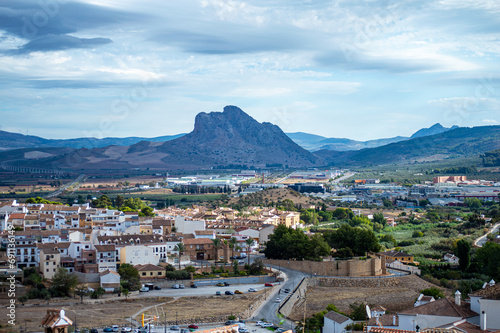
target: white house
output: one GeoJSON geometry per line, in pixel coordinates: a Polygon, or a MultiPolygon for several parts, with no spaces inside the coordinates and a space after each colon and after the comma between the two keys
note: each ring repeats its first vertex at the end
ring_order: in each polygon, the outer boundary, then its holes
{"type": "Polygon", "coordinates": [[[153,249],[149,247],[142,245],[130,245],[124,247],[120,249],[120,263],[127,263],[131,264],[135,266],[140,264],[142,265],[149,264],[158,265],[160,259],[159,255],[154,254],[153,249]]]}
{"type": "Polygon", "coordinates": [[[500,284],[494,284],[494,280],[493,283],[491,283],[485,288],[478,291],[473,294],[469,295],[471,302],[470,306],[472,310],[480,314],[480,319],[478,323],[482,329],[500,329],[500,284]]]}
{"type": "Polygon", "coordinates": [[[111,271],[116,271],[116,250],[114,244],[110,244],[106,245],[95,245],[96,257],[96,261],[98,265],[98,272],[111,271]]]}
{"type": "Polygon", "coordinates": [[[416,301],[415,300],[414,307],[415,307],[426,304],[432,302],[436,301],[435,300],[433,296],[427,296],[423,294],[420,294],[416,301]]]}
{"type": "Polygon", "coordinates": [[[323,333],[346,333],[346,326],[354,323],[350,318],[336,312],[331,311],[324,315],[324,322],[323,333]]]}
{"type": "Polygon", "coordinates": [[[454,302],[446,297],[432,302],[408,309],[398,313],[399,322],[398,329],[415,331],[430,328],[437,327],[459,321],[465,319],[473,323],[477,318],[479,314],[460,304],[460,297],[456,297],[454,302]]]}
{"type": "Polygon", "coordinates": [[[99,273],[100,279],[100,286],[108,292],[113,292],[115,288],[120,288],[120,275],[116,272],[107,270],[99,273]]]}
{"type": "Polygon", "coordinates": [[[448,253],[444,255],[444,260],[447,262],[454,264],[458,264],[459,262],[459,258],[453,254],[448,253]]]}
{"type": "Polygon", "coordinates": [[[176,232],[186,234],[192,234],[196,232],[194,231],[200,230],[204,230],[206,229],[205,224],[205,220],[186,220],[185,217],[181,216],[177,216],[176,215],[174,224],[176,229],[176,232]]]}

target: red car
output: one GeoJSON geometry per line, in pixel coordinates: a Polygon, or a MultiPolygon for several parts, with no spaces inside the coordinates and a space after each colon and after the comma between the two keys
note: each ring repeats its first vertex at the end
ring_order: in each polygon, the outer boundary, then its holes
{"type": "Polygon", "coordinates": [[[274,285],[271,283],[265,283],[265,286],[267,287],[271,287],[274,285]]]}
{"type": "Polygon", "coordinates": [[[188,326],[188,328],[193,329],[198,329],[198,326],[196,324],[192,324],[188,326]]]}

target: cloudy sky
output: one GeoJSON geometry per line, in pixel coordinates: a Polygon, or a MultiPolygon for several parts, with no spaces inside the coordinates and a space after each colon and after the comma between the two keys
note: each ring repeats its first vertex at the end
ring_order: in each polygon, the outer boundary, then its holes
{"type": "Polygon", "coordinates": [[[267,121],[278,125],[286,132],[300,131],[331,137],[345,137],[362,140],[410,134],[438,122],[447,127],[455,124],[461,126],[496,125],[500,120],[500,2],[496,0],[443,0],[439,1],[403,0],[340,0],[336,1],[304,0],[167,0],[97,0],[79,1],[57,0],[5,0],[0,2],[0,129],[49,138],[159,136],[191,131],[197,112],[221,111],[225,105],[237,105],[260,122],[267,121]]]}

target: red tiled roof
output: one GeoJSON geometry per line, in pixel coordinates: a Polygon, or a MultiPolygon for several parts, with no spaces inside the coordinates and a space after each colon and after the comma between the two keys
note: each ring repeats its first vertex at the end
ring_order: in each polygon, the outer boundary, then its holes
{"type": "Polygon", "coordinates": [[[485,288],[475,292],[470,296],[481,296],[482,298],[494,300],[500,300],[500,283],[492,286],[489,286],[485,288]]]}
{"type": "Polygon", "coordinates": [[[212,240],[207,238],[195,238],[193,239],[184,239],[183,242],[186,245],[196,245],[209,244],[213,244],[212,240]]]}
{"type": "Polygon", "coordinates": [[[369,332],[374,333],[413,333],[416,331],[406,330],[395,329],[379,327],[373,327],[375,328],[371,328],[369,332]]]}
{"type": "Polygon", "coordinates": [[[415,314],[424,315],[447,316],[454,317],[467,318],[479,315],[478,314],[466,307],[459,305],[455,304],[454,300],[451,300],[447,298],[443,298],[420,306],[411,308],[398,313],[400,315],[417,315],[415,314]]]}

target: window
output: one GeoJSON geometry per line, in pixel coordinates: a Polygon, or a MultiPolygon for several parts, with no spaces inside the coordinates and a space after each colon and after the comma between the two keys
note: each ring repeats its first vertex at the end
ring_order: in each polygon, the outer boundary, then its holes
{"type": "Polygon", "coordinates": [[[142,272],[142,276],[146,276],[146,272],[142,272]]]}
{"type": "Polygon", "coordinates": [[[159,277],[160,276],[162,275],[162,272],[159,272],[157,273],[159,277]]]}
{"type": "Polygon", "coordinates": [[[153,272],[150,272],[150,276],[154,275],[153,274],[153,272]]]}

